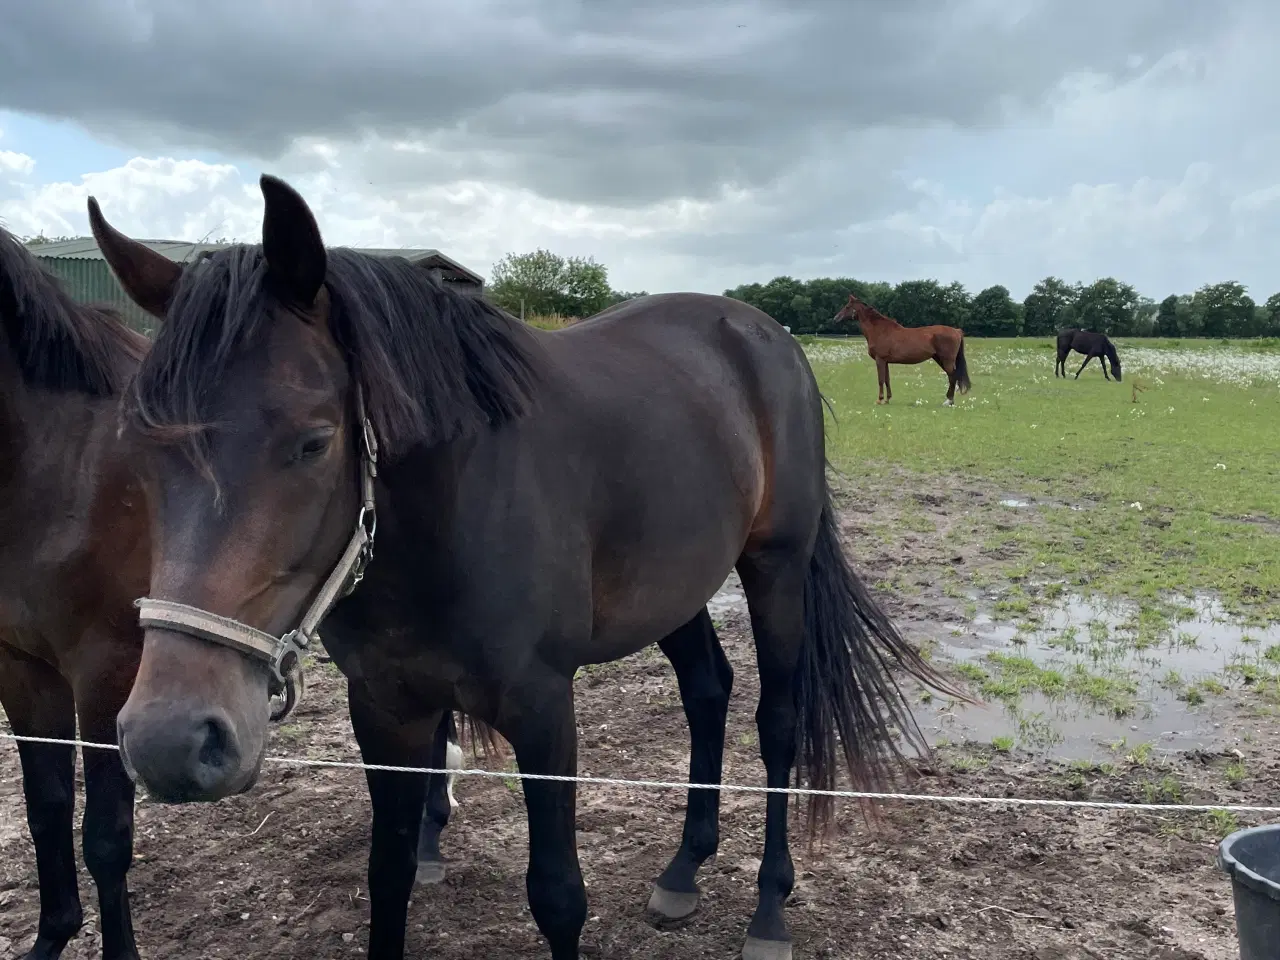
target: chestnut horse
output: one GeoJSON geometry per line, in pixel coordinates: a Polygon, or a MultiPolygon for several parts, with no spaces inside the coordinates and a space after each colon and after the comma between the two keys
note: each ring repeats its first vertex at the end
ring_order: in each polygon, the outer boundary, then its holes
{"type": "MultiPolygon", "coordinates": [[[[521,772],[551,777],[522,781],[529,823],[528,904],[554,960],[575,960],[588,908],[575,839],[575,783],[578,755],[572,679],[580,666],[617,660],[656,642],[674,663],[692,734],[691,780],[717,785],[732,676],[705,605],[736,565],[749,603],[761,682],[757,721],[768,785],[786,788],[797,765],[812,786],[831,789],[842,766],[859,787],[890,782],[908,744],[929,751],[889,668],[894,663],[938,689],[950,689],[873,600],[846,560],[825,472],[823,402],[803,349],[773,319],[741,301],[693,293],[638,297],[557,332],[534,331],[481,299],[458,295],[406,261],[325,247],[310,208],[289,185],[264,175],[263,245],[229,247],[184,270],[110,228],[92,200],[89,219],[104,254],[132,299],[165,321],[124,405],[125,427],[140,443],[157,547],[149,597],[138,602],[146,634],[139,676],[119,721],[122,754],[141,782],[167,801],[212,801],[246,789],[263,758],[268,682],[292,667],[321,619],[326,647],[348,680],[352,723],[365,763],[415,767],[427,760],[442,711],[455,707],[494,726],[513,745],[521,772]]],[[[416,861],[411,835],[422,805],[422,784],[394,771],[368,770],[373,834],[369,862],[370,960],[401,960],[416,861]]],[[[783,907],[795,881],[788,840],[788,794],[768,795],[757,908],[748,928],[744,957],[780,960],[792,954],[783,907]]],[[[665,916],[687,916],[697,905],[696,871],[718,847],[718,790],[691,790],[681,846],[653,889],[649,906],[665,916]]],[[[810,796],[811,828],[828,822],[831,797],[810,796]]]]}
{"type": "MultiPolygon", "coordinates": [[[[142,636],[132,601],[148,588],[150,564],[147,518],[126,441],[118,437],[118,396],[147,349],[147,340],[129,330],[114,313],[76,304],[15,237],[0,229],[0,700],[15,735],[75,740],[77,730],[86,741],[115,743],[117,714],[129,694],[141,654],[142,636]]],[[[56,960],[83,922],[74,847],[75,755],[71,746],[18,743],[29,827],[34,842],[41,904],[37,936],[28,960],[56,960]]],[[[137,960],[126,879],[131,860],[134,787],[114,750],[84,749],[83,858],[98,890],[103,956],[109,960],[137,960]]]]}
{"type": "Polygon", "coordinates": [[[943,325],[908,328],[880,313],[851,293],[848,302],[835,316],[834,322],[856,319],[868,345],[868,355],[876,362],[879,386],[878,404],[887,403],[891,398],[889,367],[890,363],[913,365],[932,359],[948,374],[949,384],[944,403],[952,407],[957,386],[962,394],[967,394],[971,386],[964,351],[964,335],[961,329],[943,325]]]}

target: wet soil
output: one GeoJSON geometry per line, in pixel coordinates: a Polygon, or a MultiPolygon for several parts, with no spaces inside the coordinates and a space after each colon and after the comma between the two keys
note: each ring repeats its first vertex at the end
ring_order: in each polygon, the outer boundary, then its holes
{"type": "MultiPolygon", "coordinates": [[[[793,817],[797,885],[787,910],[798,958],[989,958],[999,960],[1231,960],[1237,956],[1229,883],[1214,868],[1216,840],[1232,824],[1213,817],[885,803],[880,824],[868,827],[852,803],[839,806],[837,834],[820,851],[806,852],[800,816],[793,817]]],[[[210,806],[173,807],[139,801],[136,861],[131,874],[136,929],[144,958],[303,957],[313,960],[359,956],[367,941],[366,860],[370,813],[362,774],[355,771],[272,766],[252,794],[210,806]]],[[[600,958],[736,958],[752,910],[763,835],[764,799],[750,795],[724,795],[720,855],[702,871],[703,904],[688,921],[659,928],[644,916],[649,888],[679,843],[684,796],[647,790],[588,787],[579,791],[578,841],[590,904],[582,955],[600,958]]],[[[1280,722],[1240,701],[1211,748],[1158,757],[1117,755],[1112,765],[1093,767],[969,744],[945,746],[932,761],[919,761],[912,792],[1020,797],[1280,803],[1280,722]]],[[[417,889],[410,912],[408,956],[451,960],[547,957],[526,906],[523,876],[527,836],[522,800],[514,781],[471,778],[458,783],[459,806],[443,844],[451,869],[443,886],[417,889]]],[[[672,671],[655,650],[584,672],[578,683],[581,773],[624,778],[684,779],[687,765],[687,733],[672,671]]],[[[943,565],[981,566],[981,549],[931,534],[868,543],[859,526],[869,512],[856,496],[846,503],[845,526],[857,564],[878,585],[903,575],[922,585],[908,599],[886,590],[886,601],[909,637],[936,639],[966,625],[954,602],[931,587],[943,565]]],[[[38,906],[33,858],[23,816],[16,750],[0,742],[0,958],[19,957],[34,937],[38,906]]],[[[749,625],[730,595],[716,609],[724,645],[737,673],[726,747],[725,780],[747,784],[763,782],[753,718],[756,688],[749,625]]],[[[273,735],[273,755],[354,759],[342,680],[331,667],[315,667],[307,699],[294,720],[273,735]]],[[[955,487],[922,504],[940,523],[1003,493],[955,487]]],[[[70,960],[98,957],[91,880],[81,873],[89,923],[64,954],[70,960]]],[[[511,761],[495,757],[482,763],[499,770],[511,761]]]]}

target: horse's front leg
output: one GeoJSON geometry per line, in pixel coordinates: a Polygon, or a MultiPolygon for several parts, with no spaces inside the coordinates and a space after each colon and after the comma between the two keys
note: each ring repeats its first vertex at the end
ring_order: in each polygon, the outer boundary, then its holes
{"type": "Polygon", "coordinates": [[[876,359],[878,382],[878,396],[877,405],[887,402],[885,395],[886,389],[888,385],[888,366],[886,362],[880,359],[876,359]]]}
{"type": "MultiPolygon", "coordinates": [[[[372,809],[372,833],[368,872],[370,923],[368,957],[372,960],[403,960],[408,903],[415,879],[418,844],[427,785],[427,775],[366,770],[372,809]]],[[[363,686],[349,682],[349,710],[354,732],[364,763],[406,767],[425,767],[430,759],[433,740],[444,711],[429,711],[409,724],[378,709],[363,686]]]]}
{"type": "Polygon", "coordinates": [[[1108,364],[1105,357],[1100,357],[1099,362],[1103,370],[1105,380],[1110,381],[1111,379],[1108,373],[1108,364]]]}
{"type": "MultiPolygon", "coordinates": [[[[21,741],[18,745],[28,823],[35,849],[40,911],[35,942],[25,960],[57,960],[82,925],[83,913],[78,891],[73,828],[75,777],[74,747],[21,741]]],[[[16,736],[73,739],[77,731],[72,687],[52,667],[0,645],[0,701],[16,736]]]]}
{"type": "Polygon", "coordinates": [[[1083,362],[1075,375],[1075,379],[1079,378],[1080,374],[1088,363],[1093,359],[1093,355],[1088,355],[1083,362]]]}
{"type": "MultiPolygon", "coordinates": [[[[535,922],[549,944],[553,960],[578,960],[581,932],[587,917],[587,899],[576,847],[576,786],[573,782],[526,780],[522,781],[528,818],[529,856],[526,878],[528,901],[535,922]]],[[[576,754],[577,742],[572,680],[546,668],[522,679],[504,702],[499,730],[514,747],[520,773],[573,776],[577,773],[576,754]]]]}
{"type": "MultiPolygon", "coordinates": [[[[85,747],[83,751],[85,790],[82,839],[85,863],[98,891],[103,960],[137,960],[138,955],[132,923],[126,878],[132,861],[135,787],[117,751],[85,747]]],[[[98,637],[101,655],[96,659],[99,667],[91,676],[77,678],[74,684],[81,734],[88,742],[114,743],[117,737],[116,718],[130,691],[136,673],[138,648],[129,648],[119,636],[98,637]]]]}

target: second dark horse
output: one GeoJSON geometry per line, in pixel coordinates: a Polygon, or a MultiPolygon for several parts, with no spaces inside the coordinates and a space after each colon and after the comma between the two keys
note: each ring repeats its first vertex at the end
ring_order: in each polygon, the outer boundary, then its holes
{"type": "Polygon", "coordinates": [[[1065,364],[1067,358],[1072,350],[1084,355],[1085,359],[1075,375],[1076,380],[1090,360],[1097,357],[1103,370],[1104,378],[1109,379],[1106,362],[1110,361],[1111,371],[1117,383],[1121,381],[1121,366],[1116,349],[1109,339],[1103,334],[1075,329],[1069,329],[1059,333],[1057,339],[1057,359],[1055,367],[1055,376],[1066,377],[1065,364]]]}

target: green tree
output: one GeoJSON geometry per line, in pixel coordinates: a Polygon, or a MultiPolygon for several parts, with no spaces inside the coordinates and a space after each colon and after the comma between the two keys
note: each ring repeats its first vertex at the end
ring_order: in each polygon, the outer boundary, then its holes
{"type": "Polygon", "coordinates": [[[610,298],[609,305],[613,305],[649,295],[647,291],[632,292],[612,291],[610,298]]]}
{"type": "Polygon", "coordinates": [[[1023,333],[1028,336],[1054,336],[1061,330],[1071,326],[1072,312],[1079,289],[1070,285],[1056,276],[1049,276],[1036,283],[1023,305],[1023,333]]]}
{"type": "Polygon", "coordinates": [[[1184,294],[1177,297],[1176,314],[1176,323],[1177,337],[1200,337],[1203,329],[1203,316],[1201,311],[1197,308],[1191,295],[1184,294]]]}
{"type": "MultiPolygon", "coordinates": [[[[817,278],[804,282],[788,276],[779,276],[765,284],[753,283],[726,290],[724,295],[746,302],[768,314],[796,334],[836,331],[837,327],[831,323],[835,315],[846,302],[851,292],[881,310],[893,289],[886,283],[870,283],[850,278],[817,278]]],[[[850,324],[839,326],[839,332],[855,332],[857,326],[850,324]]]]}
{"type": "Polygon", "coordinates": [[[83,237],[64,236],[46,237],[42,232],[34,236],[20,238],[24,244],[29,247],[72,240],[85,239],[90,239],[83,237]]]}
{"type": "Polygon", "coordinates": [[[1001,285],[994,285],[983,290],[974,296],[969,311],[967,331],[970,335],[978,337],[1011,337],[1018,336],[1022,327],[1021,308],[1011,297],[1007,288],[1001,285]]]}
{"type": "Polygon", "coordinates": [[[613,302],[614,293],[609,286],[606,267],[591,258],[563,257],[540,248],[532,253],[508,255],[494,265],[492,281],[489,287],[489,296],[495,303],[514,314],[556,314],[566,317],[585,317],[598,312],[613,302]]]}
{"type": "Polygon", "coordinates": [[[1081,328],[1110,335],[1128,334],[1133,328],[1134,318],[1139,305],[1139,296],[1131,285],[1106,276],[1079,290],[1074,308],[1074,323],[1081,328]]]}
{"type": "Polygon", "coordinates": [[[1234,280],[1202,286],[1193,297],[1193,308],[1200,316],[1201,334],[1206,337],[1244,337],[1258,335],[1255,327],[1256,305],[1243,286],[1234,280]]]}
{"type": "Polygon", "coordinates": [[[1262,307],[1264,318],[1263,331],[1265,336],[1280,336],[1280,292],[1270,296],[1262,307]]]}
{"type": "Polygon", "coordinates": [[[1181,335],[1178,325],[1178,309],[1179,299],[1178,295],[1170,295],[1160,302],[1155,319],[1154,334],[1165,337],[1176,337],[1181,335]]]}
{"type": "Polygon", "coordinates": [[[1156,321],[1158,306],[1151,298],[1140,296],[1133,312],[1132,327],[1129,332],[1130,336],[1150,337],[1155,334],[1156,321]]]}
{"type": "Polygon", "coordinates": [[[883,311],[892,296],[892,286],[883,282],[869,282],[850,278],[841,277],[837,278],[816,278],[807,282],[806,291],[811,307],[812,322],[816,331],[826,332],[857,333],[856,322],[848,321],[837,324],[833,323],[833,318],[847,302],[849,294],[853,294],[876,309],[883,311]]]}
{"type": "Polygon", "coordinates": [[[970,298],[963,285],[957,282],[944,286],[934,279],[904,281],[894,287],[892,296],[885,308],[878,308],[904,326],[916,327],[940,324],[963,328],[967,324],[970,307],[970,298]]]}

